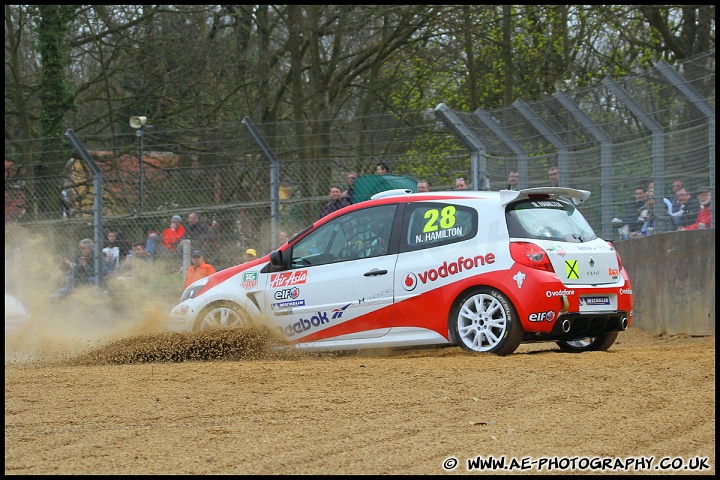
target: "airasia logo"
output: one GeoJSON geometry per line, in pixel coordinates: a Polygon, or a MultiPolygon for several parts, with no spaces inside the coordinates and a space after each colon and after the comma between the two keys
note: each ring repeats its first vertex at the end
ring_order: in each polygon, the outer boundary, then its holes
{"type": "Polygon", "coordinates": [[[270,284],[270,288],[275,288],[288,287],[306,283],[307,279],[307,270],[296,270],[289,272],[285,272],[271,275],[270,284]]]}

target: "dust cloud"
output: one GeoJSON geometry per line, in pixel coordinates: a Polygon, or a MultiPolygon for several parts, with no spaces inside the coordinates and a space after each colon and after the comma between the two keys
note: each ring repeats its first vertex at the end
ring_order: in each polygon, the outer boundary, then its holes
{"type": "MultiPolygon", "coordinates": [[[[51,247],[58,243],[44,236],[32,235],[19,226],[6,227],[5,256],[5,278],[6,292],[20,300],[31,317],[15,331],[9,330],[6,317],[5,364],[26,363],[76,365],[122,364],[164,362],[206,361],[210,360],[289,359],[306,356],[288,347],[288,342],[265,326],[239,330],[218,330],[188,333],[166,331],[168,314],[180,299],[182,277],[175,267],[170,276],[177,275],[177,292],[154,288],[158,276],[169,273],[159,264],[129,264],[116,275],[107,276],[103,287],[89,286],[76,287],[67,297],[58,297],[64,274],[62,255],[51,247]]],[[[69,260],[75,261],[76,252],[69,260]]]]}
{"type": "MultiPolygon", "coordinates": [[[[66,252],[56,247],[58,243],[52,238],[31,233],[19,226],[6,224],[5,237],[5,292],[19,299],[31,317],[16,330],[8,330],[8,319],[6,315],[5,362],[57,361],[74,357],[111,342],[134,336],[157,334],[164,331],[168,313],[179,299],[182,278],[178,272],[178,292],[161,295],[151,287],[157,273],[151,270],[155,267],[129,269],[114,277],[108,277],[103,287],[85,286],[77,288],[67,297],[59,298],[57,294],[62,286],[64,271],[62,257],[66,252]]],[[[77,238],[73,245],[72,255],[66,255],[73,262],[78,254],[77,238]]]]}

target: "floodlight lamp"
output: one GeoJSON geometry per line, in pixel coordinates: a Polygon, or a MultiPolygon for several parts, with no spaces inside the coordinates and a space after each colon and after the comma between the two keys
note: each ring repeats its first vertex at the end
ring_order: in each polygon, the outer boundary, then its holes
{"type": "Polygon", "coordinates": [[[129,123],[132,128],[139,129],[146,125],[147,121],[147,117],[145,116],[133,116],[129,118],[129,123]]]}

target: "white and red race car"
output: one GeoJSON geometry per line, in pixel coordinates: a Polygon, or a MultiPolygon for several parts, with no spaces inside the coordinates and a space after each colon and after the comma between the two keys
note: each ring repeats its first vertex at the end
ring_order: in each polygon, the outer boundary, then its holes
{"type": "Polygon", "coordinates": [[[297,347],[322,351],[436,345],[458,345],[467,350],[508,355],[524,342],[556,342],[563,351],[577,352],[608,349],[632,321],[633,298],[630,280],[613,245],[597,236],[576,206],[590,197],[589,191],[545,186],[518,191],[467,191],[412,193],[408,190],[394,190],[376,194],[371,200],[348,206],[315,222],[277,250],[254,261],[223,270],[189,285],[169,317],[170,330],[195,331],[213,327],[269,326],[297,347]]]}

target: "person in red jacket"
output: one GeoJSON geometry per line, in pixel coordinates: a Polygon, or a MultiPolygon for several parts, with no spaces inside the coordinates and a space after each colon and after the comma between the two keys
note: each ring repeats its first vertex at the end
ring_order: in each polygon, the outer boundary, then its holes
{"type": "Polygon", "coordinates": [[[205,262],[204,256],[202,252],[198,250],[192,251],[192,265],[188,268],[183,289],[184,290],[190,285],[199,279],[204,278],[216,272],[215,268],[211,265],[205,262]]]}
{"type": "Polygon", "coordinates": [[[182,220],[179,215],[174,215],[171,220],[171,225],[164,230],[162,237],[163,246],[168,249],[174,252],[177,250],[177,246],[181,238],[185,235],[186,231],[183,225],[181,224],[182,220]]]}
{"type": "Polygon", "coordinates": [[[703,224],[702,228],[711,228],[712,225],[711,198],[710,188],[706,186],[702,186],[698,191],[697,197],[701,205],[701,209],[698,213],[695,223],[686,227],[679,227],[678,230],[690,230],[699,229],[703,224]]]}

